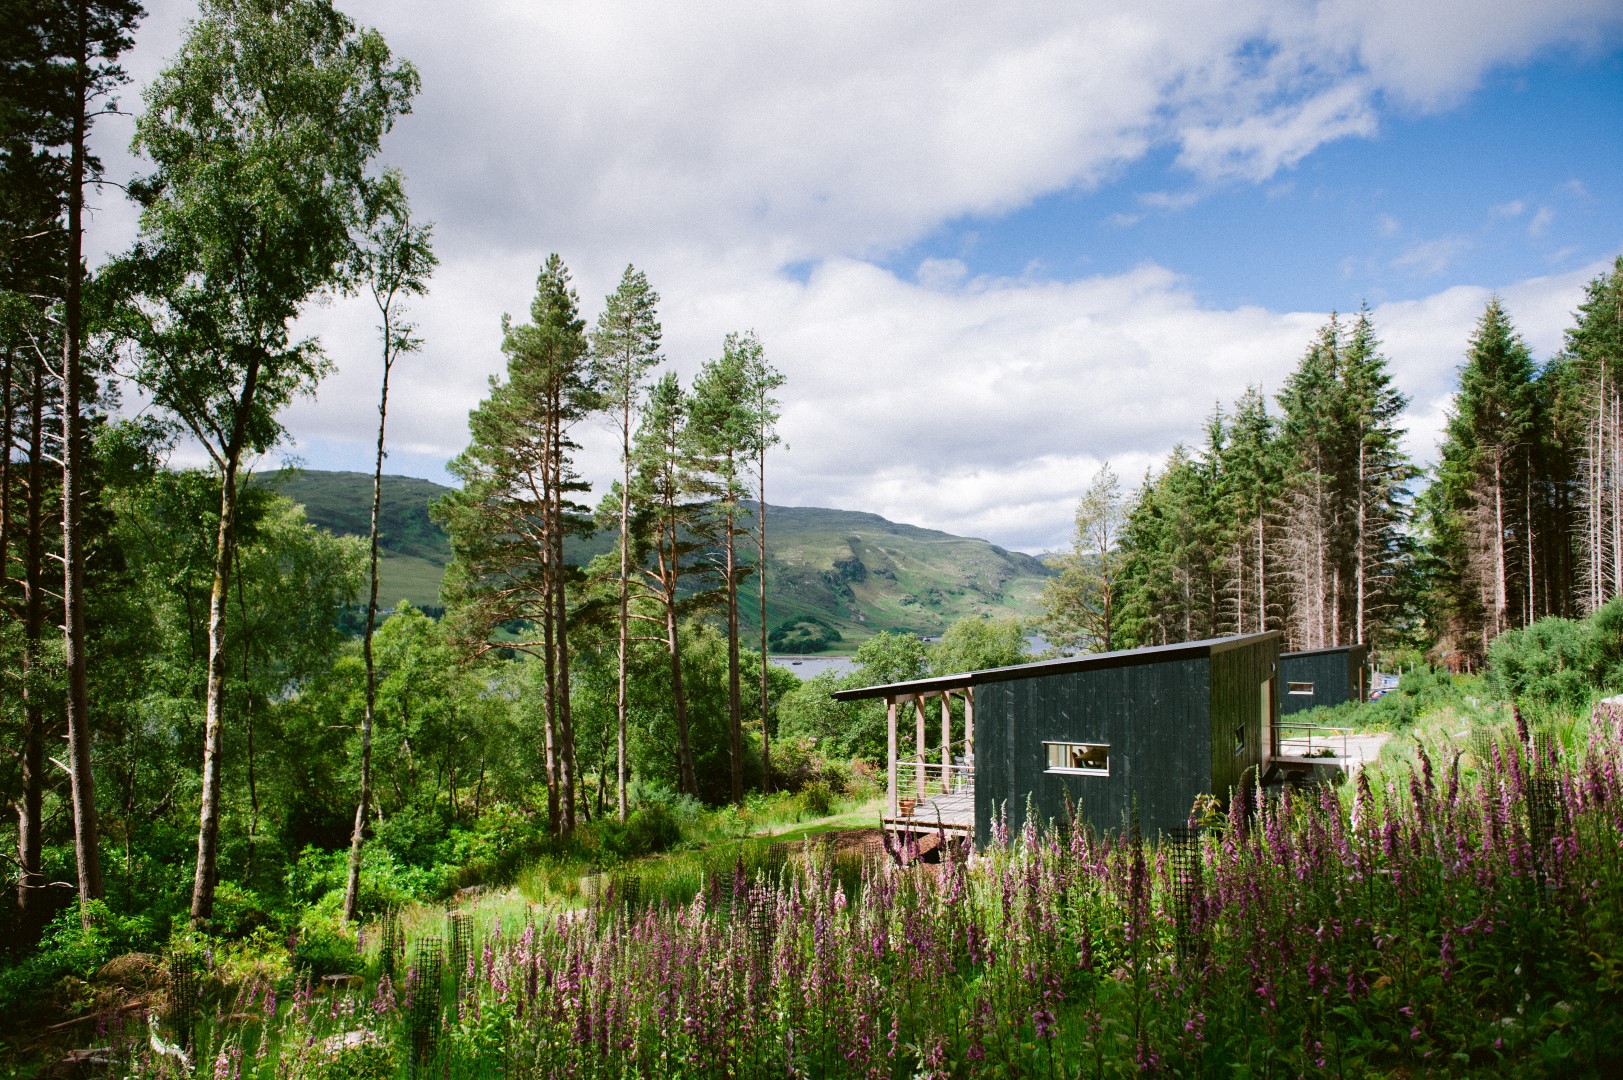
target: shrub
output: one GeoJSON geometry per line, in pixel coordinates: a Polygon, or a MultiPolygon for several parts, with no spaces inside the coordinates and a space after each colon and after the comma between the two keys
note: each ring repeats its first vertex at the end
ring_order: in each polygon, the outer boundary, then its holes
{"type": "Polygon", "coordinates": [[[627,824],[637,854],[652,854],[668,850],[682,841],[682,830],[675,816],[667,806],[657,803],[640,807],[632,813],[627,824]]]}
{"type": "Polygon", "coordinates": [[[37,951],[21,964],[0,969],[0,1008],[36,1007],[44,1003],[45,996],[65,980],[86,980],[111,958],[152,943],[154,928],[146,916],[125,916],[112,911],[101,901],[91,901],[88,906],[86,925],[82,925],[79,905],[71,904],[60,911],[48,926],[37,951]]]}
{"type": "Polygon", "coordinates": [[[245,937],[258,928],[270,924],[270,917],[257,894],[230,881],[220,881],[216,887],[212,928],[215,933],[231,938],[245,937]]]}
{"type": "Polygon", "coordinates": [[[1365,707],[1353,702],[1333,707],[1322,717],[1314,717],[1315,722],[1400,729],[1410,726],[1420,716],[1461,700],[1460,682],[1446,671],[1425,667],[1417,667],[1401,675],[1398,687],[1365,707]]]}
{"type": "Polygon", "coordinates": [[[668,850],[682,841],[682,829],[676,817],[669,807],[659,802],[650,802],[638,807],[624,823],[613,820],[604,820],[598,824],[597,835],[602,852],[614,861],[629,859],[668,850]]]}
{"type": "Polygon", "coordinates": [[[834,800],[834,794],[829,785],[820,779],[807,784],[800,789],[799,796],[801,810],[809,816],[822,817],[829,815],[832,811],[834,800]]]}
{"type": "Polygon", "coordinates": [[[810,783],[821,782],[835,792],[844,791],[849,783],[851,768],[849,762],[836,758],[831,758],[817,749],[817,740],[806,736],[797,736],[778,740],[773,749],[773,769],[775,786],[781,790],[798,791],[810,783]]]}
{"type": "Polygon", "coordinates": [[[1497,696],[1507,700],[1524,700],[1575,709],[1586,705],[1601,674],[1601,646],[1596,627],[1587,622],[1551,617],[1539,620],[1525,629],[1508,631],[1495,639],[1488,650],[1487,675],[1489,689],[1497,696]]]}
{"type": "Polygon", "coordinates": [[[346,932],[341,921],[342,890],[336,890],[323,897],[319,903],[304,910],[299,920],[293,958],[296,967],[307,970],[317,977],[333,974],[351,974],[360,972],[362,964],[353,939],[346,932]]]}

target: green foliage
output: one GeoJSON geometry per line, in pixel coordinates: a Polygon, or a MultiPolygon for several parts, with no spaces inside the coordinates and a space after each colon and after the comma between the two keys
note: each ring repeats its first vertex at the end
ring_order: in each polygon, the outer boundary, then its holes
{"type": "Polygon", "coordinates": [[[156,930],[149,916],[116,913],[104,901],[92,900],[81,910],[77,904],[64,907],[50,922],[37,949],[17,963],[0,968],[0,1012],[33,1016],[48,1003],[64,979],[86,980],[112,957],[153,944],[156,930]]]}
{"type": "Polygon", "coordinates": [[[303,909],[298,918],[293,958],[295,966],[318,978],[329,975],[358,973],[362,967],[362,960],[356,949],[354,940],[343,924],[341,913],[342,899],[342,878],[338,887],[314,904],[303,909]]]}
{"type": "Polygon", "coordinates": [[[1057,556],[1059,574],[1046,583],[1042,596],[1042,630],[1049,640],[1063,650],[1109,651],[1116,647],[1115,636],[1122,578],[1127,552],[1120,546],[1129,511],[1118,480],[1107,462],[1099,469],[1076,506],[1072,549],[1057,556]]]}
{"type": "Polygon", "coordinates": [[[627,860],[667,851],[682,841],[682,830],[676,816],[668,806],[658,801],[644,803],[632,812],[624,824],[612,819],[597,823],[596,832],[601,850],[617,860],[627,860]]]}
{"type": "MultiPolygon", "coordinates": [[[[223,1025],[200,1032],[200,1062],[255,1031],[269,1035],[262,1071],[294,1076],[346,1045],[339,1033],[362,1028],[399,1047],[425,1018],[439,1038],[425,1070],[437,1075],[661,1075],[755,1077],[782,1075],[786,1058],[805,1075],[1129,1076],[1155,1068],[1168,1075],[1614,1075],[1623,1061],[1623,965],[1618,964],[1623,853],[1613,808],[1623,800],[1619,716],[1606,717],[1534,759],[1516,739],[1499,741],[1490,773],[1473,742],[1459,770],[1420,754],[1351,791],[1266,801],[1247,826],[1215,816],[1192,848],[1063,829],[992,843],[973,860],[928,867],[885,866],[839,847],[741,839],[621,867],[588,880],[571,918],[508,921],[474,915],[473,970],[440,988],[416,986],[412,1009],[380,985],[299,994],[273,1018],[222,1002],[223,1025]],[[1539,809],[1547,790],[1569,793],[1555,815],[1539,809]]],[[[146,1030],[113,1034],[135,1044],[131,1073],[141,1075],[146,1030]]],[[[1425,743],[1446,737],[1453,723],[1425,732],[1425,743]]]]}
{"type": "Polygon", "coordinates": [[[806,654],[820,652],[843,640],[841,633],[827,621],[814,615],[805,615],[784,620],[773,627],[768,636],[769,645],[773,652],[789,654],[806,654]]]}
{"type": "Polygon", "coordinates": [[[1494,640],[1488,651],[1487,678],[1490,689],[1500,698],[1575,707],[1588,703],[1601,675],[1601,654],[1594,626],[1590,622],[1548,617],[1522,629],[1508,631],[1494,640]]]}
{"type": "Polygon", "coordinates": [[[829,815],[832,811],[834,803],[834,794],[829,784],[822,780],[813,780],[801,787],[798,793],[802,811],[807,815],[813,817],[821,817],[829,815]]]}
{"type": "Polygon", "coordinates": [[[1552,384],[1539,378],[1537,366],[1498,298],[1491,298],[1472,335],[1435,475],[1421,502],[1426,527],[1431,615],[1448,646],[1479,659],[1487,642],[1504,627],[1525,624],[1535,593],[1528,580],[1550,573],[1551,540],[1567,541],[1555,524],[1566,508],[1552,502],[1555,489],[1541,478],[1550,471],[1554,449],[1548,417],[1552,384]]]}
{"type": "Polygon", "coordinates": [[[929,650],[929,667],[932,674],[945,675],[1016,665],[1028,660],[1024,628],[1018,620],[1010,618],[997,619],[970,617],[955,622],[929,650]]]}
{"type": "Polygon", "coordinates": [[[361,1029],[336,1035],[320,1041],[298,1057],[296,1065],[289,1072],[291,1080],[386,1080],[397,1075],[399,1064],[397,1047],[371,1031],[361,1029]]]}

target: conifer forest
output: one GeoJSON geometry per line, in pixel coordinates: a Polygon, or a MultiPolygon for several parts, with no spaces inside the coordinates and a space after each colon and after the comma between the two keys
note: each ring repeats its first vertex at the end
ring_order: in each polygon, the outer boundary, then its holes
{"type": "Polygon", "coordinates": [[[1406,449],[1410,413],[1372,308],[1325,285],[1326,318],[1280,385],[1241,385],[1146,474],[1077,476],[1073,542],[1050,554],[1037,618],[964,617],[934,640],[888,631],[845,643],[829,624],[770,608],[768,488],[796,393],[764,336],[741,325],[681,373],[667,349],[657,282],[630,264],[607,297],[581,296],[562,252],[538,266],[530,306],[501,320],[499,361],[430,515],[451,545],[437,607],[379,594],[391,393],[424,374],[415,305],[432,292],[438,237],[380,147],[423,89],[418,68],[328,0],[205,0],[157,78],[135,95],[123,66],[145,14],[138,0],[5,0],[0,26],[0,726],[5,902],[0,907],[0,1075],[159,1077],[747,1077],[1616,1075],[1623,1065],[1623,711],[1623,513],[1623,254],[1578,299],[1558,352],[1537,357],[1497,296],[1463,341],[1442,443],[1423,461],[1406,449]],[[1091,653],[1279,630],[1284,652],[1366,644],[1389,692],[1313,714],[1329,728],[1390,736],[1380,757],[1334,787],[1210,794],[1177,837],[1059,822],[997,833],[981,851],[931,862],[880,831],[888,736],[882,704],[833,699],[833,691],[1091,653]],[[316,396],[337,364],[373,373],[369,536],[335,536],[267,482],[291,404],[316,396]],[[332,297],[363,298],[377,330],[363,356],[304,333],[300,315],[332,297]],[[123,94],[143,172],[109,176],[90,138],[123,94]],[[796,634],[854,650],[850,670],[803,678],[768,656],[796,634]],[[91,200],[120,200],[139,218],[128,249],[93,259],[91,200]],[[614,475],[587,478],[580,453],[586,429],[612,431],[614,475]]]}

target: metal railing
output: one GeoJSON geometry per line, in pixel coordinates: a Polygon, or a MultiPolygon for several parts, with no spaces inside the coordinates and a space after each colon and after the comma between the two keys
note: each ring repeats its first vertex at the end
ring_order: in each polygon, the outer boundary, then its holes
{"type": "Polygon", "coordinates": [[[928,798],[940,795],[973,791],[974,766],[970,765],[955,764],[944,766],[940,764],[926,762],[923,766],[923,779],[921,784],[919,776],[920,767],[916,760],[896,762],[896,795],[900,798],[928,798]]]}
{"type": "Polygon", "coordinates": [[[1294,758],[1349,758],[1348,738],[1355,730],[1350,728],[1280,720],[1274,724],[1275,756],[1294,758]]]}

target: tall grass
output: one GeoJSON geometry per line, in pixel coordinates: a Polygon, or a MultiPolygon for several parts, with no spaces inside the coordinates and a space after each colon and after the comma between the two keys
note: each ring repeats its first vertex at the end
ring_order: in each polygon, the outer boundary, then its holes
{"type": "MultiPolygon", "coordinates": [[[[395,977],[352,988],[303,985],[292,1002],[266,1002],[263,987],[217,1003],[194,1039],[196,1076],[670,1077],[687,1076],[1106,1076],[1150,1070],[1189,1075],[1605,1075],[1623,1068],[1623,714],[1600,710],[1581,749],[1515,725],[1443,755],[1419,746],[1413,768],[1364,775],[1345,801],[1332,790],[1232,806],[1226,819],[1177,844],[1060,828],[1004,838],[971,863],[931,867],[842,862],[822,848],[803,860],[766,846],[758,856],[724,850],[679,881],[676,869],[620,876],[576,910],[527,909],[476,928],[465,957],[447,957],[442,929],[420,926],[395,977]]],[[[128,1075],[160,1075],[169,1062],[149,1050],[144,1027],[124,1032],[128,1075]]]]}

